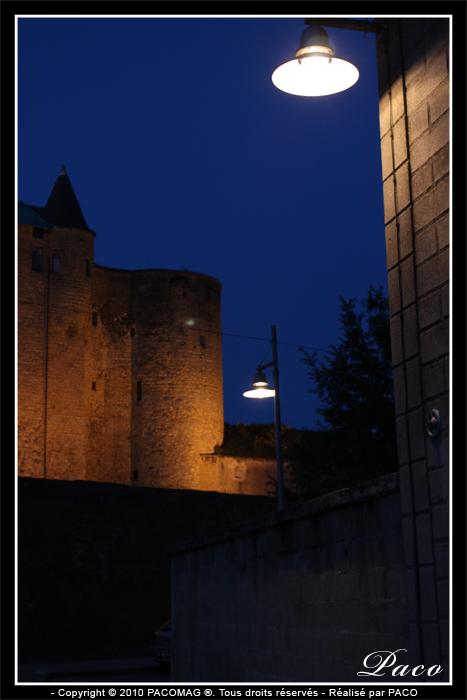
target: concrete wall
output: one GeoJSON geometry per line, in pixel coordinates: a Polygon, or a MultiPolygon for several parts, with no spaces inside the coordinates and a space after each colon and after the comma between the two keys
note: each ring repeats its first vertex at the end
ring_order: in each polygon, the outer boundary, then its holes
{"type": "Polygon", "coordinates": [[[449,19],[387,19],[388,32],[378,46],[381,142],[392,348],[399,461],[404,554],[407,569],[408,607],[412,659],[418,663],[434,660],[446,669],[442,680],[447,681],[449,649],[449,324],[449,19]],[[427,435],[426,425],[432,408],[440,411],[442,426],[441,434],[435,440],[427,435]]]}
{"type": "Polygon", "coordinates": [[[18,486],[18,637],[20,661],[138,656],[148,656],[153,632],[171,616],[170,557],[166,549],[193,536],[201,536],[274,511],[276,500],[262,497],[147,488],[136,489],[126,485],[79,481],[20,478],[18,486]]]}
{"type": "Polygon", "coordinates": [[[173,646],[172,681],[246,682],[362,682],[356,673],[363,668],[363,659],[375,650],[407,648],[408,635],[398,482],[397,475],[390,475],[364,485],[330,494],[287,510],[283,518],[275,514],[224,533],[187,544],[174,550],[172,566],[172,612],[173,646]]]}

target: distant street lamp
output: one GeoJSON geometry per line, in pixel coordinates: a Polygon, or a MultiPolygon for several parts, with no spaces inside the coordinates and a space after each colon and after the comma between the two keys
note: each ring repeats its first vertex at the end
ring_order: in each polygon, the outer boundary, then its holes
{"type": "Polygon", "coordinates": [[[281,513],[284,509],[284,496],[283,473],[282,448],[279,382],[279,374],[277,356],[276,326],[271,327],[273,361],[265,365],[258,365],[253,384],[253,387],[242,394],[249,398],[265,398],[274,396],[275,424],[277,474],[278,509],[281,513]],[[273,366],[274,389],[269,388],[263,369],[273,366]]]}
{"type": "Polygon", "coordinates": [[[305,19],[305,24],[309,25],[301,34],[300,45],[296,52],[296,58],[282,64],[272,73],[272,81],[278,89],[291,94],[303,96],[323,96],[337,93],[347,89],[354,85],[359,77],[359,72],[355,65],[344,59],[336,57],[330,45],[327,32],[323,29],[323,25],[339,28],[378,33],[383,29],[384,25],[375,20],[369,21],[333,19],[328,20],[320,19],[305,19]]]}

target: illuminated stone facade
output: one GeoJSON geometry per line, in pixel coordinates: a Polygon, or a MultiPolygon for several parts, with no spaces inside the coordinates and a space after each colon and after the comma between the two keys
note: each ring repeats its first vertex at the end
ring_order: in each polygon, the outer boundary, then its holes
{"type": "Polygon", "coordinates": [[[449,18],[427,18],[386,19],[387,29],[382,41],[378,43],[378,68],[382,164],[391,332],[401,499],[402,527],[405,558],[411,664],[422,663],[427,667],[438,663],[444,668],[442,681],[449,681],[449,486],[450,476],[449,453],[450,412],[449,393],[449,332],[450,312],[449,289],[449,176],[450,172],[449,75],[449,18]],[[427,426],[432,411],[439,411],[440,420],[439,431],[428,431],[427,426]]]}
{"type": "Polygon", "coordinates": [[[18,230],[18,475],[41,478],[93,480],[154,487],[217,490],[217,467],[200,455],[213,453],[215,445],[223,442],[222,352],[221,347],[221,284],[212,277],[197,273],[156,269],[131,271],[107,268],[94,264],[94,232],[88,229],[64,167],[44,209],[19,203],[18,230]]]}

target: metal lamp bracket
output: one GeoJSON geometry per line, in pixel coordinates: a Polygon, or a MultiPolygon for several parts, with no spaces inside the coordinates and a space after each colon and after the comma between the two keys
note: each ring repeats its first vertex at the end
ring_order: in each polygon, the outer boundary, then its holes
{"type": "Polygon", "coordinates": [[[440,436],[441,432],[441,419],[439,410],[434,409],[430,412],[428,421],[426,423],[427,428],[427,432],[430,438],[436,439],[440,436]]]}

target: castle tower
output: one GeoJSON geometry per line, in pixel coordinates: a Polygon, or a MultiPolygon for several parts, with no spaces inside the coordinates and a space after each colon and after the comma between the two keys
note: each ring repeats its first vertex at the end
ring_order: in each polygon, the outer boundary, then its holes
{"type": "Polygon", "coordinates": [[[131,271],[94,266],[94,232],[88,228],[64,166],[44,208],[19,204],[18,263],[18,425],[19,475],[45,478],[94,480],[155,487],[217,490],[217,470],[201,455],[210,454],[223,439],[223,406],[221,330],[221,284],[212,277],[197,273],[155,269],[131,271]]]}
{"type": "Polygon", "coordinates": [[[19,474],[47,478],[82,479],[86,478],[84,378],[85,358],[85,338],[91,303],[93,254],[95,233],[87,226],[64,166],[63,166],[45,207],[21,205],[19,210],[18,259],[18,458],[19,474]]]}

